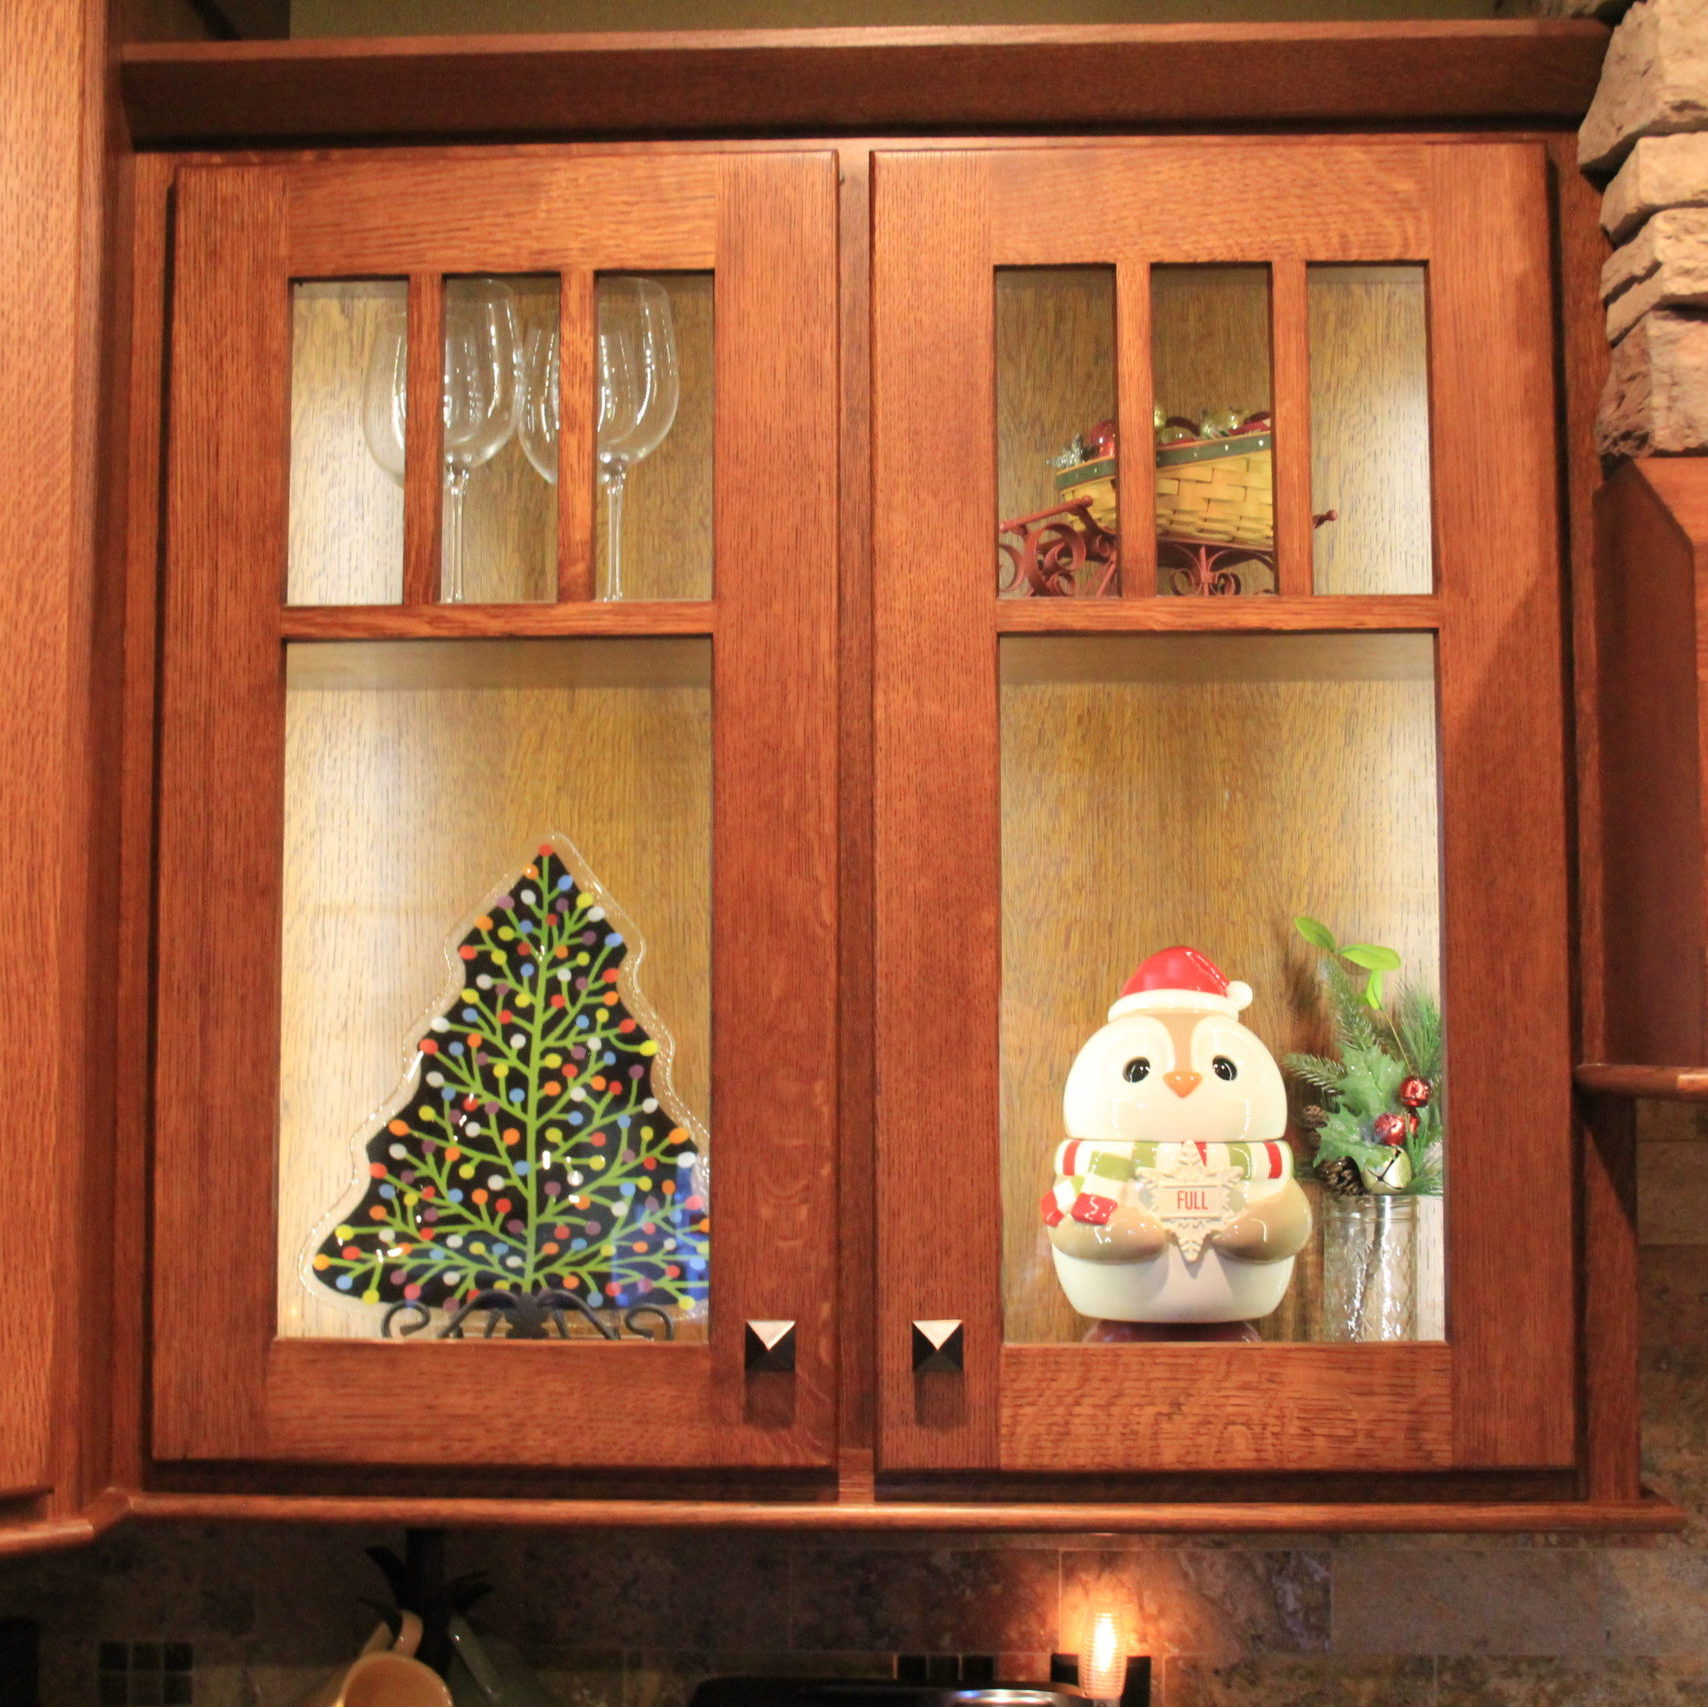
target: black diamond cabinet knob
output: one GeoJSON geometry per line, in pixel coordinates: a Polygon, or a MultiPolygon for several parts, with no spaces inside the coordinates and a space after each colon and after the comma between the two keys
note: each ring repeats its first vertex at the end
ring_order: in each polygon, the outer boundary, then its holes
{"type": "Polygon", "coordinates": [[[745,1323],[744,1346],[744,1361],[747,1372],[792,1372],[795,1367],[795,1322],[791,1320],[749,1320],[745,1323]]]}
{"type": "Polygon", "coordinates": [[[963,1322],[959,1319],[913,1320],[911,1326],[912,1366],[915,1373],[941,1372],[958,1373],[963,1370],[963,1322]]]}

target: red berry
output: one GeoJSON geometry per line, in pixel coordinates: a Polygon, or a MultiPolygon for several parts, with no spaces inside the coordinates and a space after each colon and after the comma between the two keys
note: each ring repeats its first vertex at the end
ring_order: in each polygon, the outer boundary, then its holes
{"type": "Polygon", "coordinates": [[[1404,1143],[1406,1135],[1406,1122],[1402,1116],[1394,1113],[1385,1113],[1376,1117],[1374,1124],[1374,1133],[1378,1142],[1392,1146],[1398,1146],[1404,1143]]]}
{"type": "Polygon", "coordinates": [[[1399,1089],[1399,1100],[1408,1109],[1417,1109],[1427,1105],[1431,1099],[1433,1089],[1428,1082],[1420,1077],[1413,1076],[1405,1079],[1399,1089]]]}

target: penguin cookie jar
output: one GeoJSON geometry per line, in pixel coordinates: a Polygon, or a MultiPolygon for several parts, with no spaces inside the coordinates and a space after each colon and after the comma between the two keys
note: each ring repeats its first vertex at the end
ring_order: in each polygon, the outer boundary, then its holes
{"type": "MultiPolygon", "coordinates": [[[[1073,1063],[1064,1091],[1065,1140],[1055,1155],[1055,1183],[1041,1203],[1059,1281],[1077,1313],[1109,1323],[1196,1324],[1243,1323],[1268,1315],[1280,1304],[1312,1227],[1309,1205],[1294,1176],[1282,1079],[1268,1048],[1236,1017],[1252,1000],[1249,985],[1227,981],[1205,955],[1175,946],[1145,960],[1073,1063]]],[[[1094,1328],[1092,1338],[1148,1337],[1094,1328]]]]}

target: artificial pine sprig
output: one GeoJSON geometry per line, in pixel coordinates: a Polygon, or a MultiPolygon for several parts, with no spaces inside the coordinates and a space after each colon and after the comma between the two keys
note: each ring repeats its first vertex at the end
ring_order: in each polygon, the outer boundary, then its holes
{"type": "Polygon", "coordinates": [[[1389,1194],[1434,1195],[1442,1191],[1442,1026],[1439,1006],[1429,994],[1413,986],[1402,987],[1389,1009],[1382,1006],[1383,978],[1401,967],[1401,957],[1391,949],[1369,944],[1340,945],[1325,925],[1303,915],[1294,921],[1302,936],[1324,954],[1323,973],[1338,1059],[1301,1052],[1287,1056],[1288,1069],[1325,1098],[1317,1131],[1316,1166],[1350,1161],[1368,1188],[1389,1194]],[[1341,963],[1344,959],[1367,974],[1361,990],[1341,963]]]}

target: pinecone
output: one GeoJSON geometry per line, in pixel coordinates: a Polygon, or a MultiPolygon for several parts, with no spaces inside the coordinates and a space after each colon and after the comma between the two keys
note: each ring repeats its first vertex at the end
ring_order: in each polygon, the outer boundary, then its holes
{"type": "Polygon", "coordinates": [[[1300,1119],[1302,1125],[1310,1130],[1320,1130],[1327,1125],[1328,1115],[1320,1105],[1312,1104],[1302,1108],[1300,1119]]]}
{"type": "Polygon", "coordinates": [[[1331,1194],[1342,1197],[1354,1197],[1364,1195],[1364,1188],[1356,1164],[1348,1157],[1339,1157],[1320,1161],[1316,1165],[1316,1173],[1331,1194]]]}

